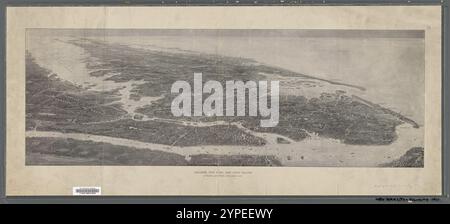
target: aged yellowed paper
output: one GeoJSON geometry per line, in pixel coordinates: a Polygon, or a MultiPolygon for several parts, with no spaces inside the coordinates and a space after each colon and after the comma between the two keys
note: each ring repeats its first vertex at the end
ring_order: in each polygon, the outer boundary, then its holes
{"type": "Polygon", "coordinates": [[[367,6],[203,7],[7,7],[7,116],[6,195],[73,195],[72,188],[85,186],[100,187],[102,195],[439,195],[441,191],[441,8],[437,6],[367,6]]]}

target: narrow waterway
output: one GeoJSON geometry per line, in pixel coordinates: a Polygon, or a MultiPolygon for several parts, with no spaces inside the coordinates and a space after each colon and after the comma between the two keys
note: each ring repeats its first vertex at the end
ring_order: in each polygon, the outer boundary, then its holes
{"type": "MultiPolygon", "coordinates": [[[[400,139],[390,145],[383,145],[379,146],[369,145],[348,145],[336,140],[328,139],[317,136],[312,137],[299,142],[292,142],[289,144],[277,144],[269,141],[267,145],[263,146],[217,146],[213,145],[181,147],[150,143],[127,139],[96,135],[79,133],[69,133],[34,131],[27,131],[26,136],[30,138],[43,137],[70,139],[112,144],[122,146],[160,151],[179,154],[187,157],[200,154],[227,155],[273,155],[285,166],[345,166],[364,167],[376,166],[400,158],[405,152],[419,144],[419,137],[420,130],[415,128],[408,124],[397,126],[397,133],[400,139]]],[[[271,134],[266,135],[259,133],[261,137],[265,138],[271,134]]]]}

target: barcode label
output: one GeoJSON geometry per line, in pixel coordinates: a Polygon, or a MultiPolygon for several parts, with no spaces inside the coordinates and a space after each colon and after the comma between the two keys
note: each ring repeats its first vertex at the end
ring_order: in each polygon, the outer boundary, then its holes
{"type": "Polygon", "coordinates": [[[101,187],[73,187],[73,195],[101,195],[101,187]]]}

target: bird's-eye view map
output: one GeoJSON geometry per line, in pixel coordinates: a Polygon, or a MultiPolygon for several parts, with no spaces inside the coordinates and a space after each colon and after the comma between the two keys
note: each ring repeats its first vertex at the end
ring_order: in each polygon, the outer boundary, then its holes
{"type": "MultiPolygon", "coordinates": [[[[420,30],[338,30],[164,29],[27,29],[25,58],[26,74],[26,165],[92,166],[258,166],[315,167],[424,167],[424,76],[425,72],[424,32],[420,30]],[[201,85],[211,80],[223,84],[223,111],[227,110],[225,83],[231,80],[244,82],[279,81],[277,124],[270,127],[260,126],[265,114],[235,116],[213,116],[174,116],[172,109],[174,100],[179,94],[172,91],[173,84],[181,80],[194,87],[194,74],[202,74],[201,85]]],[[[249,90],[244,95],[245,111],[249,111],[249,90]]],[[[202,91],[203,102],[212,94],[202,91]]],[[[237,94],[232,102],[237,105],[240,99],[237,94]]],[[[268,96],[268,107],[274,105],[268,96]]]]}

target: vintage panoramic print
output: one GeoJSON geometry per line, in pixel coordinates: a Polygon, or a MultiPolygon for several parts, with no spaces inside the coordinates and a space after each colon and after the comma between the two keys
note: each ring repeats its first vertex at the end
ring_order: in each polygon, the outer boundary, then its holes
{"type": "Polygon", "coordinates": [[[86,187],[104,195],[355,195],[420,194],[435,195],[440,193],[441,145],[441,36],[440,7],[409,7],[307,7],[20,7],[7,9],[7,194],[12,195],[76,195],[86,187]]]}
{"type": "Polygon", "coordinates": [[[424,31],[416,30],[216,30],[185,29],[175,30],[153,29],[28,29],[26,35],[26,165],[112,165],[227,166],[338,166],[423,167],[424,141],[424,31]],[[274,95],[275,84],[278,89],[274,95]]]}

